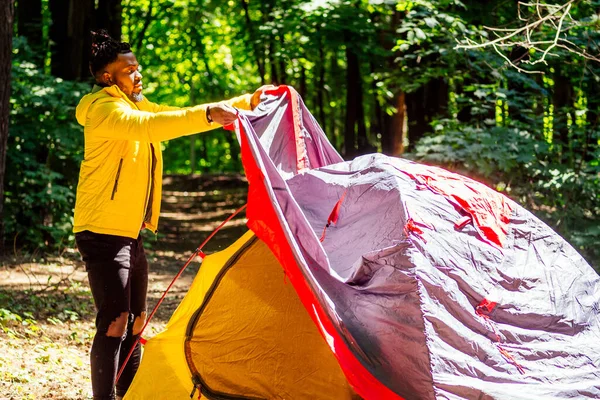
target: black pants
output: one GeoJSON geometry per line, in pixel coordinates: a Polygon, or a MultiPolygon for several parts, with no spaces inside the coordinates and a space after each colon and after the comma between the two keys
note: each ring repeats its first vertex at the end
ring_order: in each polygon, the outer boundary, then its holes
{"type": "MultiPolygon", "coordinates": [[[[76,234],[76,243],[85,263],[92,293],[97,310],[96,323],[96,331],[91,350],[91,375],[94,400],[115,399],[115,383],[116,375],[137,337],[146,317],[146,298],[148,278],[148,266],[141,237],[134,239],[125,237],[101,234],[85,231],[76,234]],[[115,327],[114,322],[123,317],[124,313],[127,317],[127,326],[121,337],[114,335],[115,327]],[[111,336],[106,335],[110,329],[111,336]]],[[[138,344],[116,386],[116,395],[124,396],[138,368],[141,354],[140,345],[138,344]]]]}

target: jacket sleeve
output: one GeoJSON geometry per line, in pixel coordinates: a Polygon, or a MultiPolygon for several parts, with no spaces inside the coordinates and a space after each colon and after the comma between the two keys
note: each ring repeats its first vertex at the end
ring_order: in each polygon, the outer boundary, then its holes
{"type": "MultiPolygon", "coordinates": [[[[246,94],[224,101],[234,107],[241,109],[247,110],[251,110],[251,102],[252,94],[246,94]]],[[[148,109],[152,112],[174,111],[184,109],[182,108],[157,104],[150,101],[145,97],[144,100],[147,104],[148,109]]]]}
{"type": "Polygon", "coordinates": [[[153,112],[134,110],[127,105],[111,101],[95,105],[86,124],[86,129],[91,138],[106,140],[129,140],[147,142],[157,142],[169,140],[179,137],[206,131],[219,127],[220,125],[208,122],[206,115],[207,104],[198,106],[168,111],[153,112]]]}
{"type": "Polygon", "coordinates": [[[143,102],[145,103],[143,109],[145,109],[149,111],[154,113],[168,111],[175,111],[180,110],[186,108],[190,108],[188,107],[178,107],[165,105],[161,105],[150,101],[144,96],[144,98],[143,102]]]}
{"type": "Polygon", "coordinates": [[[232,106],[241,109],[247,110],[251,110],[251,101],[252,95],[250,94],[246,94],[241,96],[233,98],[227,101],[226,102],[232,106]]]}

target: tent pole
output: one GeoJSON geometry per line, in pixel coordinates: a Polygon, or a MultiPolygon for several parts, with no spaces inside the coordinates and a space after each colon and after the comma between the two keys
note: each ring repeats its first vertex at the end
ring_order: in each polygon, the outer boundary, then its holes
{"type": "Polygon", "coordinates": [[[118,382],[135,348],[142,338],[143,333],[150,321],[165,298],[168,292],[190,263],[194,260],[196,256],[200,256],[203,260],[206,256],[202,250],[202,249],[215,234],[228,222],[247,207],[247,203],[234,212],[215,229],[194,252],[180,270],[171,282],[157,303],[147,319],[138,336],[138,337],[132,346],[116,377],[115,384],[118,382]]]}

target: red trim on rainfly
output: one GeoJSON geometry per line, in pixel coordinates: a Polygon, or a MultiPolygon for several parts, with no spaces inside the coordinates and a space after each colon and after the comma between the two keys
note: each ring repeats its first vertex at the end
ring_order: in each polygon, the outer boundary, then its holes
{"type": "Polygon", "coordinates": [[[497,302],[491,301],[485,298],[484,298],[475,309],[477,315],[487,315],[493,311],[497,304],[497,302]]]}
{"type": "MultiPolygon", "coordinates": [[[[417,181],[417,185],[424,185],[433,192],[441,195],[460,207],[472,217],[472,221],[482,236],[484,240],[502,247],[507,235],[512,208],[506,198],[501,194],[476,181],[440,168],[416,164],[404,165],[397,169],[417,181]]],[[[459,223],[456,229],[461,229],[468,221],[461,220],[464,224],[459,223]]]]}
{"type": "Polygon", "coordinates": [[[265,182],[265,178],[257,162],[253,156],[242,124],[240,122],[241,150],[242,159],[249,185],[247,216],[249,228],[263,241],[267,244],[283,267],[285,274],[289,279],[303,304],[313,321],[332,350],[342,369],[348,381],[358,395],[367,400],[403,400],[400,396],[394,393],[370,373],[353,354],[335,327],[307,282],[296,259],[279,220],[265,182]]]}
{"type": "Polygon", "coordinates": [[[336,203],[332,211],[329,216],[326,224],[323,230],[322,234],[320,238],[320,242],[323,242],[325,239],[326,231],[331,225],[332,224],[336,225],[339,218],[340,210],[343,200],[344,200],[347,193],[347,189],[342,195],[341,197],[336,203]]]}
{"type": "Polygon", "coordinates": [[[499,333],[495,326],[495,322],[492,321],[489,315],[495,308],[498,303],[484,298],[475,309],[475,313],[479,316],[483,318],[486,324],[490,330],[494,333],[496,342],[495,344],[499,351],[506,361],[512,364],[521,374],[525,374],[525,370],[523,366],[502,346],[502,338],[499,333]]]}
{"type": "Polygon", "coordinates": [[[291,106],[289,106],[292,117],[294,133],[296,151],[297,173],[309,168],[306,146],[303,134],[298,95],[296,91],[291,89],[285,85],[281,85],[274,89],[264,91],[267,94],[278,95],[280,96],[285,93],[290,97],[291,106]]]}
{"type": "Polygon", "coordinates": [[[460,230],[470,223],[472,223],[472,216],[468,215],[461,218],[455,223],[454,228],[458,230],[460,230]]]}

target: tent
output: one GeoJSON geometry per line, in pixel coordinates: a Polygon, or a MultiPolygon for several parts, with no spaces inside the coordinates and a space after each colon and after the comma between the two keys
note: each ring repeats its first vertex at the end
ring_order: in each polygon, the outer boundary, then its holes
{"type": "Polygon", "coordinates": [[[257,110],[240,115],[235,127],[242,146],[242,158],[248,181],[248,232],[228,249],[206,257],[189,291],[162,333],[147,341],[141,366],[125,399],[185,399],[198,392],[210,399],[545,399],[600,398],[600,278],[584,259],[555,232],[513,201],[475,181],[444,170],[378,154],[363,156],[344,163],[292,87],[281,87],[269,93],[257,110]]]}

